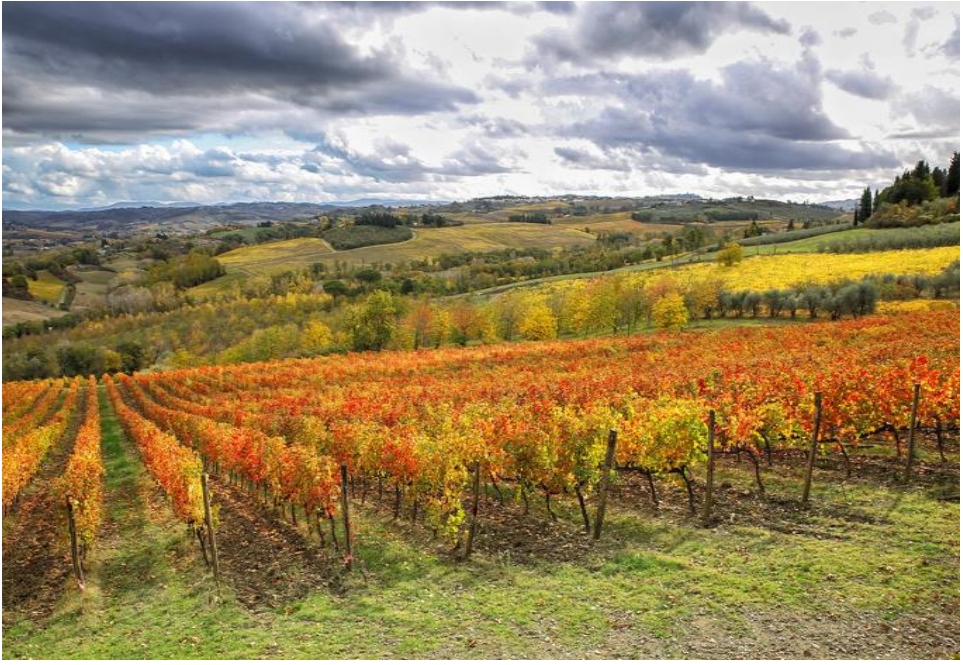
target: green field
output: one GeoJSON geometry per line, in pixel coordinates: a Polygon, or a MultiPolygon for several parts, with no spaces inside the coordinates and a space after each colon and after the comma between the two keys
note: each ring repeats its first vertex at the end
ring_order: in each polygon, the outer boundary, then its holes
{"type": "Polygon", "coordinates": [[[821,252],[823,248],[838,244],[859,244],[853,241],[876,239],[882,241],[888,238],[924,238],[936,236],[956,236],[950,244],[959,243],[960,222],[955,222],[923,227],[886,229],[852,228],[838,232],[825,234],[778,244],[766,245],[758,245],[746,248],[746,255],[821,252]]]}

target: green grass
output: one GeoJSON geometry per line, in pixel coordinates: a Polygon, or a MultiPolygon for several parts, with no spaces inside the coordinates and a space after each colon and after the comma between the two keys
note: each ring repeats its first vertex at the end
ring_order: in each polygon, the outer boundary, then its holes
{"type": "MultiPolygon", "coordinates": [[[[217,602],[212,584],[184,530],[152,496],[145,472],[129,444],[123,441],[112,412],[102,403],[108,490],[108,526],[97,547],[87,595],[68,590],[57,613],[43,626],[24,620],[5,626],[4,658],[576,658],[705,657],[732,655],[739,645],[765,644],[765,626],[778,624],[817,634],[836,625],[846,640],[837,644],[830,633],[815,647],[803,639],[784,648],[814,648],[816,656],[840,655],[839,644],[854,645],[860,658],[879,656],[866,634],[897,649],[897,657],[950,657],[959,648],[918,647],[878,630],[880,621],[899,622],[909,617],[947,621],[950,636],[959,606],[959,504],[934,499],[937,488],[913,485],[903,488],[868,477],[845,480],[840,471],[817,469],[810,510],[760,501],[740,505],[724,496],[717,498],[717,525],[703,530],[675,502],[655,516],[645,500],[618,488],[610,503],[604,538],[594,547],[585,547],[574,502],[557,502],[562,522],[545,551],[552,556],[523,556],[483,547],[470,562],[457,562],[442,554],[421,529],[392,523],[386,513],[354,506],[360,558],[366,573],[351,572],[341,593],[319,590],[276,610],[248,611],[234,601],[228,585],[217,602]],[[760,520],[744,519],[747,509],[761,512],[760,520]]],[[[800,468],[782,465],[765,473],[768,495],[788,499],[800,496],[800,468]]],[[[754,486],[748,466],[726,457],[718,466],[717,483],[748,489],[754,486]]],[[[550,526],[534,501],[531,521],[550,526]]],[[[660,492],[679,494],[668,479],[660,482],[660,492]]],[[[484,511],[479,543],[490,537],[484,511]]],[[[891,456],[893,448],[883,444],[871,452],[891,456]]],[[[748,651],[752,657],[770,657],[771,651],[748,651]]]]}
{"type": "Polygon", "coordinates": [[[873,241],[886,247],[877,247],[874,251],[883,251],[887,249],[895,249],[901,246],[914,247],[913,240],[919,238],[946,237],[945,245],[959,244],[959,222],[922,227],[887,229],[853,228],[783,243],[754,245],[745,249],[746,256],[791,253],[814,253],[830,251],[833,246],[859,246],[861,242],[873,241]],[[906,240],[907,245],[900,245],[901,238],[906,240]]]}

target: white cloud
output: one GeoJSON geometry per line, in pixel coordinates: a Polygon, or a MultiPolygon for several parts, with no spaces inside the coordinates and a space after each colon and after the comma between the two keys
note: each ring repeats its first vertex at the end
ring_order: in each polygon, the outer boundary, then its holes
{"type": "MultiPolygon", "coordinates": [[[[959,128],[959,18],[956,6],[891,3],[795,3],[725,5],[695,14],[641,6],[578,6],[573,13],[550,12],[533,3],[505,6],[309,5],[191,8],[199,23],[182,34],[202,36],[222,45],[225,61],[194,71],[199,58],[189,42],[159,70],[136,48],[156,37],[154,24],[138,25],[135,13],[174,11],[168,7],[99,6],[90,16],[107,16],[105,30],[82,33],[51,28],[72,24],[59,7],[17,7],[16,12],[54,12],[57,22],[5,25],[3,199],[5,206],[86,206],[122,200],[185,200],[212,202],[236,199],[329,200],[376,196],[453,199],[508,193],[539,195],[563,192],[646,194],[678,191],[826,199],[863,178],[891,178],[870,157],[876,154],[909,165],[922,156],[937,164],[959,128]],[[646,29],[666,25],[659,38],[664,54],[634,42],[632,30],[601,20],[614,14],[646,29]],[[558,61],[546,56],[546,35],[578,37],[571,47],[599,56],[558,61]],[[214,20],[225,15],[262,25],[257,38],[214,20]],[[702,14],[722,16],[731,31],[704,21],[702,14]],[[560,80],[577,82],[564,92],[557,89],[560,80]],[[97,59],[108,45],[112,59],[97,59]]],[[[565,43],[549,40],[548,50],[557,54],[565,43]]],[[[157,41],[140,50],[162,53],[157,41]]]]}

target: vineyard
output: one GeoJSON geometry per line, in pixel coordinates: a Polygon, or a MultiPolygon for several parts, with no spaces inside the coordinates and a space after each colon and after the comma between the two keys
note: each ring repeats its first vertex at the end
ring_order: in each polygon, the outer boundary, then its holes
{"type": "Polygon", "coordinates": [[[714,439],[720,452],[743,452],[753,461],[776,450],[803,449],[812,436],[815,419],[814,394],[822,394],[820,447],[845,453],[865,436],[888,429],[898,446],[900,433],[909,430],[914,383],[923,389],[916,425],[937,431],[958,426],[958,337],[952,312],[919,317],[909,337],[901,325],[874,319],[827,327],[747,333],[731,331],[708,337],[661,337],[365,356],[225,368],[217,367],[120,378],[127,402],[110,381],[111,397],[130,436],[141,446],[158,445],[144,454],[161,485],[170,492],[175,512],[192,524],[202,522],[198,481],[201,458],[279,504],[329,517],[337,510],[339,465],[344,463],[362,494],[370,488],[392,493],[395,511],[423,512],[430,525],[457,545],[467,534],[466,508],[477,491],[477,474],[498,493],[515,495],[527,507],[535,495],[551,510],[552,498],[570,494],[578,499],[586,531],[591,526],[585,502],[599,487],[610,430],[617,433],[614,468],[643,473],[650,479],[674,473],[691,489],[693,467],[707,458],[709,412],[715,411],[714,439]]]}
{"type": "Polygon", "coordinates": [[[86,380],[9,383],[4,386],[3,486],[4,526],[4,612],[31,607],[30,588],[40,570],[35,553],[42,550],[54,577],[40,586],[62,585],[71,570],[82,589],[112,501],[105,481],[103,413],[115,418],[170,517],[185,525],[196,552],[221,584],[249,608],[264,603],[265,588],[289,584],[278,570],[294,561],[312,572],[309,587],[349,574],[378,576],[379,539],[398,525],[425,531],[430,551],[462,567],[499,559],[520,546],[536,559],[613,546],[628,511],[649,510],[656,525],[666,515],[689,531],[711,533],[738,518],[748,494],[790,520],[818,509],[827,467],[834,484],[860,475],[898,488],[921,482],[959,452],[959,317],[956,309],[914,312],[784,328],[757,328],[406,352],[388,352],[106,377],[86,380]],[[544,540],[553,551],[525,550],[525,539],[544,540]],[[738,488],[724,469],[745,468],[738,488]]]}

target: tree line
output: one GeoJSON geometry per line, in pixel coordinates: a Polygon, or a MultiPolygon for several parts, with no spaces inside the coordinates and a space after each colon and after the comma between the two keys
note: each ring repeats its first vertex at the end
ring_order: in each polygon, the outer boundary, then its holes
{"type": "MultiPolygon", "coordinates": [[[[868,185],[863,191],[859,203],[854,212],[854,224],[865,223],[871,226],[883,227],[894,226],[911,226],[942,221],[925,215],[895,216],[890,212],[893,206],[903,209],[917,207],[940,198],[956,197],[955,214],[959,214],[960,169],[959,160],[959,152],[954,152],[947,168],[935,167],[931,168],[926,160],[919,160],[913,169],[904,170],[902,174],[895,176],[893,184],[874,193],[868,185]]],[[[944,214],[953,214],[953,208],[951,203],[944,206],[944,214]]]]}
{"type": "Polygon", "coordinates": [[[960,281],[958,261],[938,275],[883,275],[828,284],[802,284],[791,288],[756,291],[725,289],[717,277],[684,282],[669,276],[648,276],[641,274],[608,275],[533,289],[516,289],[488,299],[465,297],[442,300],[396,294],[377,287],[355,297],[321,292],[236,300],[183,307],[167,313],[141,313],[82,323],[68,336],[51,332],[40,337],[9,339],[4,349],[4,380],[134,371],[155,365],[176,366],[245,362],[353,351],[418,348],[639,332],[645,329],[681,330],[694,320],[753,318],[785,319],[858,317],[874,312],[879,301],[958,297],[960,281]]]}

